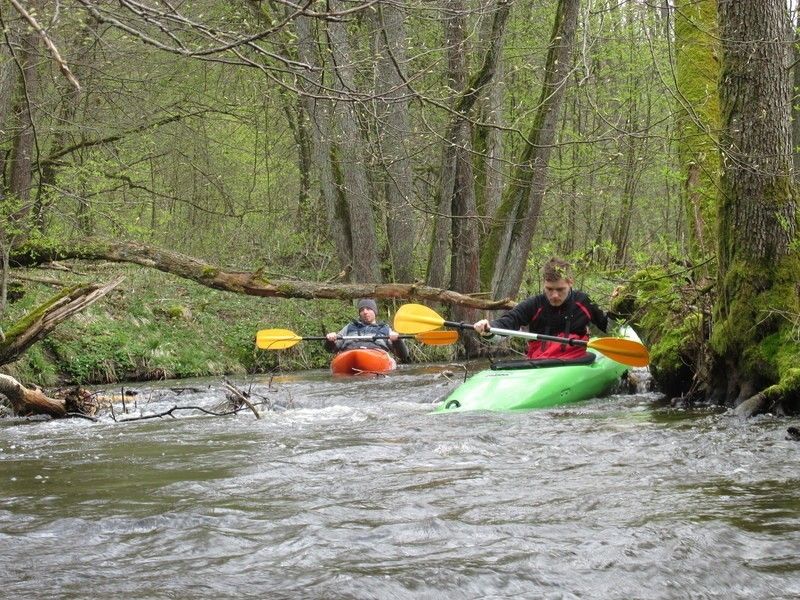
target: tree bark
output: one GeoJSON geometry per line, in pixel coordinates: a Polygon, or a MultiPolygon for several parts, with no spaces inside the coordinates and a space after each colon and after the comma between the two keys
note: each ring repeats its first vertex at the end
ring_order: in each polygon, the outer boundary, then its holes
{"type": "Polygon", "coordinates": [[[33,158],[35,147],[35,128],[34,112],[39,99],[39,78],[36,66],[38,61],[37,50],[40,38],[34,30],[21,37],[19,60],[21,71],[16,111],[19,128],[15,137],[10,169],[9,192],[18,198],[23,204],[22,210],[19,211],[14,220],[23,220],[30,209],[29,201],[31,187],[33,158]]]}
{"type": "Polygon", "coordinates": [[[501,58],[501,48],[510,9],[507,0],[498,0],[481,68],[467,81],[464,31],[466,22],[463,16],[466,10],[464,3],[452,3],[447,8],[454,13],[446,22],[446,37],[449,51],[449,71],[450,87],[462,91],[454,104],[455,114],[446,133],[442,164],[439,207],[435,222],[432,249],[429,260],[427,281],[433,285],[447,280],[447,264],[451,266],[451,287],[476,293],[480,288],[480,266],[478,260],[480,249],[479,220],[472,168],[471,138],[472,130],[469,116],[483,93],[494,77],[501,58]],[[447,247],[451,248],[449,262],[447,258],[447,247]]]}
{"type": "Polygon", "coordinates": [[[516,303],[509,301],[489,301],[466,295],[450,290],[412,284],[395,283],[391,284],[371,283],[335,284],[294,280],[268,280],[259,272],[240,272],[226,271],[196,258],[138,243],[89,240],[78,240],[58,248],[30,243],[12,256],[12,265],[16,267],[31,266],[56,260],[71,259],[106,260],[114,262],[126,262],[152,268],[197,282],[211,288],[254,296],[313,299],[350,299],[366,297],[390,299],[423,300],[490,310],[512,308],[516,303]]]}
{"type": "Polygon", "coordinates": [[[409,123],[408,104],[409,91],[404,82],[404,76],[401,70],[406,63],[406,53],[405,2],[394,4],[387,3],[378,6],[376,13],[376,81],[375,90],[378,97],[376,104],[377,131],[381,172],[378,176],[382,178],[386,205],[385,211],[388,247],[394,282],[414,282],[414,250],[416,243],[416,227],[415,210],[412,205],[413,183],[411,165],[406,143],[411,131],[409,123]]]}
{"type": "Polygon", "coordinates": [[[0,365],[12,362],[24,353],[29,347],[49,334],[57,325],[94,303],[115,288],[123,279],[119,278],[104,285],[90,285],[68,290],[58,295],[26,317],[7,331],[4,338],[0,343],[0,365]]]}
{"type": "MultiPolygon", "coordinates": [[[[480,102],[479,120],[484,124],[478,127],[477,135],[480,155],[477,159],[480,169],[478,201],[478,211],[489,223],[494,216],[501,200],[504,168],[503,153],[503,133],[499,128],[503,123],[503,93],[504,63],[498,51],[494,67],[494,74],[490,82],[485,86],[480,102]]],[[[487,19],[483,35],[489,47],[497,42],[497,29],[496,18],[487,19]]]]}
{"type": "MultiPolygon", "coordinates": [[[[355,282],[380,281],[381,276],[373,201],[367,170],[369,159],[367,153],[368,146],[359,124],[355,101],[348,99],[337,102],[333,109],[335,128],[335,145],[334,158],[339,170],[338,186],[347,210],[352,247],[352,277],[355,282]]],[[[358,89],[352,61],[352,55],[346,25],[339,19],[327,21],[328,43],[333,64],[333,88],[344,97],[358,89]]],[[[340,0],[330,0],[330,7],[335,10],[344,6],[340,0]]]]}
{"type": "Polygon", "coordinates": [[[320,196],[330,236],[336,249],[337,257],[344,272],[349,273],[352,268],[352,241],[346,219],[346,212],[341,205],[337,192],[332,160],[333,156],[332,141],[332,109],[330,101],[322,97],[324,71],[318,52],[319,42],[314,33],[314,20],[308,17],[298,17],[295,21],[295,29],[297,36],[298,54],[301,61],[311,67],[310,72],[300,74],[298,78],[298,89],[301,90],[300,104],[312,138],[312,159],[320,190],[320,196]]]}
{"type": "MultiPolygon", "coordinates": [[[[461,139],[459,125],[464,118],[456,115],[448,124],[445,137],[440,170],[437,208],[434,220],[432,241],[428,261],[426,280],[431,286],[444,286],[450,277],[452,256],[453,212],[453,193],[456,183],[459,155],[467,151],[458,144],[468,142],[461,139]]],[[[465,37],[466,21],[466,9],[464,0],[448,1],[443,20],[445,46],[447,50],[448,65],[447,74],[448,87],[452,90],[454,98],[463,93],[467,83],[465,37]]],[[[452,104],[457,104],[457,98],[452,104]]]]}
{"type": "Polygon", "coordinates": [[[723,118],[721,144],[723,172],[719,210],[718,281],[719,295],[713,311],[712,346],[719,361],[710,385],[710,394],[721,397],[728,405],[737,405],[765,388],[768,397],[796,402],[800,394],[800,355],[793,337],[793,323],[784,316],[800,314],[800,249],[797,244],[799,226],[796,194],[792,179],[790,50],[792,38],[784,0],[720,0],[718,7],[722,53],[720,95],[723,118]]]}

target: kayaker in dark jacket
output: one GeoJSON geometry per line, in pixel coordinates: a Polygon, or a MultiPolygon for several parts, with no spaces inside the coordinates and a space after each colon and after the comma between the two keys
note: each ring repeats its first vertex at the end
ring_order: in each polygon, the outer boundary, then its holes
{"type": "MultiPolygon", "coordinates": [[[[544,286],[544,293],[523,300],[509,312],[494,320],[483,319],[474,324],[474,329],[481,335],[489,335],[489,327],[516,330],[526,326],[530,332],[554,336],[589,340],[589,324],[593,323],[605,333],[608,326],[608,317],[584,292],[573,289],[573,280],[568,263],[562,259],[552,258],[544,266],[543,272],[544,286]]],[[[528,346],[527,357],[531,359],[547,359],[554,358],[570,360],[580,359],[586,355],[585,347],[545,341],[529,341],[528,346]]]]}
{"type": "Polygon", "coordinates": [[[408,362],[409,356],[408,350],[402,338],[387,323],[377,321],[377,303],[372,299],[360,299],[357,304],[359,318],[349,323],[339,331],[326,334],[326,347],[330,350],[336,352],[356,348],[377,348],[394,353],[403,362],[408,362]],[[367,339],[342,339],[348,337],[358,337],[367,339]],[[369,339],[371,335],[373,339],[369,339]]]}

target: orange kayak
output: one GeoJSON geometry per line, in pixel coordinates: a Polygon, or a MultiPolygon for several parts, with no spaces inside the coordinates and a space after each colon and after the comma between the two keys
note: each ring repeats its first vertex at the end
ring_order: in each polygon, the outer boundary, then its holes
{"type": "Polygon", "coordinates": [[[333,359],[330,366],[332,373],[337,374],[344,374],[351,375],[363,373],[384,373],[396,369],[396,363],[394,359],[390,354],[383,350],[371,348],[357,348],[340,352],[333,359]]]}

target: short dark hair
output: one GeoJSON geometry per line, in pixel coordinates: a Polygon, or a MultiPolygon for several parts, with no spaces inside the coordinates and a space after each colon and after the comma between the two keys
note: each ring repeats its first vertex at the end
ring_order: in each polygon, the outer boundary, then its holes
{"type": "Polygon", "coordinates": [[[543,277],[545,281],[550,282],[561,280],[572,280],[571,265],[563,259],[552,257],[543,265],[543,277]]]}

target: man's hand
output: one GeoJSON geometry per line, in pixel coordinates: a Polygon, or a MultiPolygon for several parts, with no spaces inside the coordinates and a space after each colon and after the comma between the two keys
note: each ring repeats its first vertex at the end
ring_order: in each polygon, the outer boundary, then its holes
{"type": "Polygon", "coordinates": [[[490,322],[486,318],[474,323],[473,327],[476,332],[483,336],[490,335],[490,322]]]}

